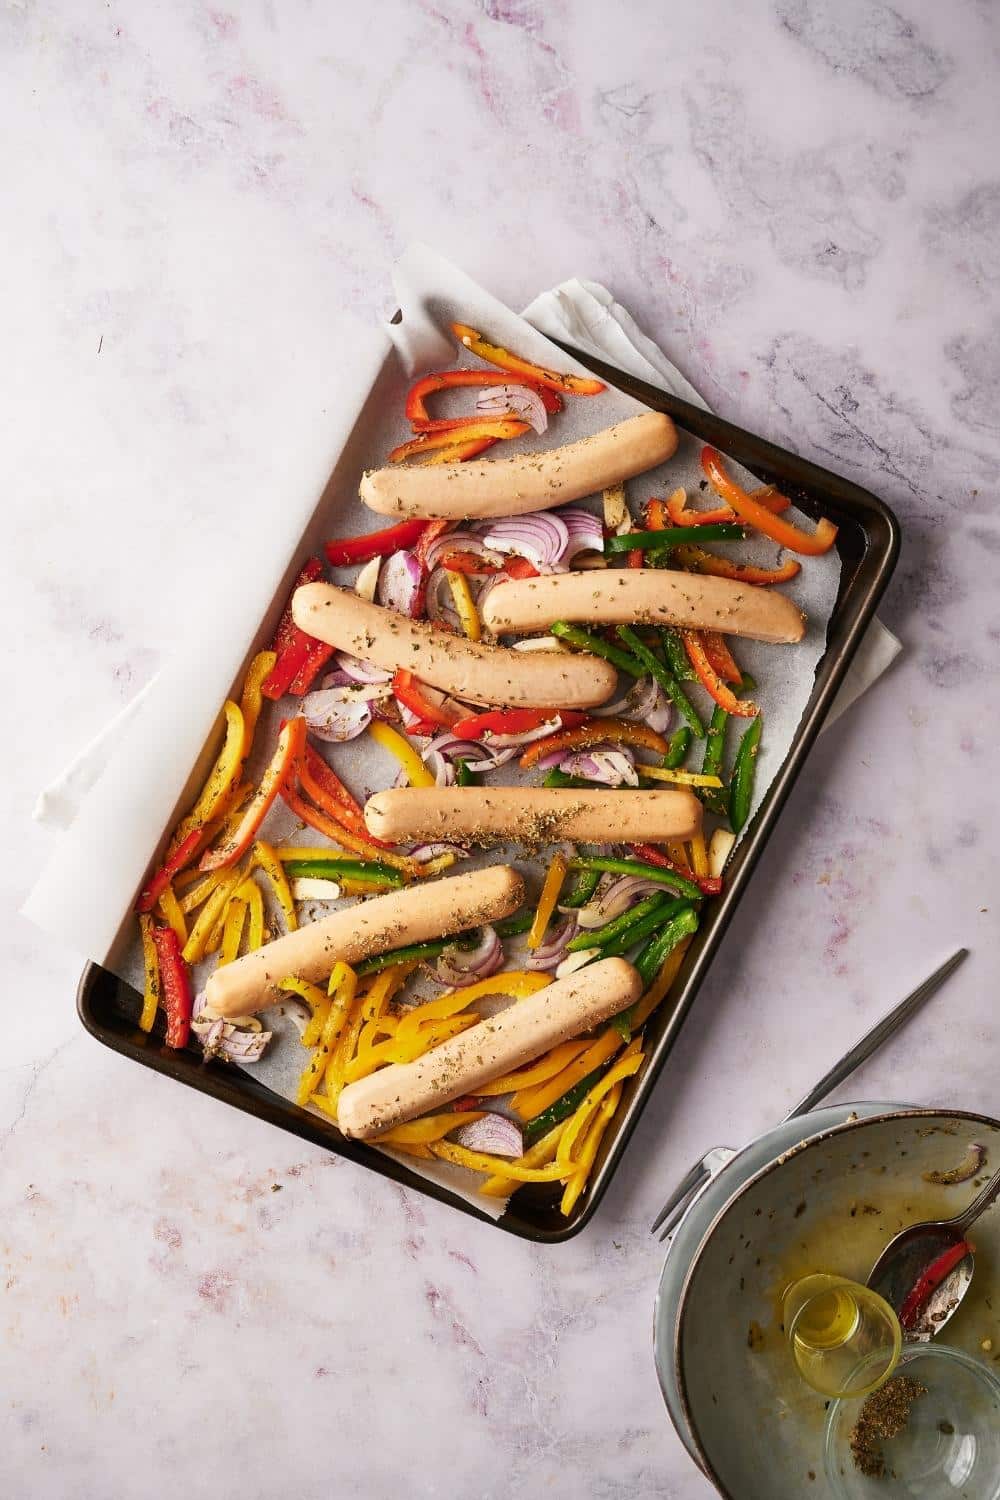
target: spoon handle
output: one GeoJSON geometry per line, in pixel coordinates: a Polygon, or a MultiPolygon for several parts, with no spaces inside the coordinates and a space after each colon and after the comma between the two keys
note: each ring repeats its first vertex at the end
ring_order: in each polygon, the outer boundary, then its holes
{"type": "Polygon", "coordinates": [[[956,1230],[964,1234],[986,1209],[991,1206],[1000,1194],[1000,1168],[990,1178],[981,1191],[962,1214],[950,1221],[956,1230]]]}

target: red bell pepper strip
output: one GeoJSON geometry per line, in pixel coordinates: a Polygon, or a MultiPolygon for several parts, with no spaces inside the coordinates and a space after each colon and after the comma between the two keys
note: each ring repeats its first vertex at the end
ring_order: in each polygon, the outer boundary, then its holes
{"type": "Polygon", "coordinates": [[[172,1048],[182,1048],[188,1043],[193,1005],[193,996],[190,972],[182,956],[180,941],[172,928],[156,926],[151,930],[160,970],[160,1000],[166,1016],[166,1045],[172,1048]]]}
{"type": "Polygon", "coordinates": [[[288,721],[282,726],[274,754],[253,797],[247,805],[238,824],[218,847],[205,853],[198,867],[205,872],[234,864],[249,847],[267,813],[282,787],[294,777],[296,766],[305,746],[306,721],[300,716],[288,721]]]}
{"type": "Polygon", "coordinates": [[[672,872],[693,881],[705,895],[718,895],[722,888],[722,881],[720,877],[705,876],[699,877],[690,870],[667,857],[660,849],[655,846],[643,843],[634,843],[629,846],[635,856],[641,860],[672,872]]]}
{"type": "Polygon", "coordinates": [[[606,390],[604,383],[592,378],[557,372],[536,365],[484,340],[480,333],[469,326],[455,322],[450,326],[464,347],[489,363],[512,372],[537,386],[565,394],[593,396],[606,390]]]}
{"type": "Polygon", "coordinates": [[[421,691],[421,685],[408,670],[400,669],[394,675],[392,681],[392,689],[395,696],[412,713],[418,716],[424,725],[431,725],[436,729],[442,727],[451,729],[455,721],[455,712],[449,713],[441,707],[426,699],[421,691]]]}
{"type": "Polygon", "coordinates": [[[697,572],[730,579],[759,586],[766,586],[789,581],[798,575],[801,570],[801,564],[796,558],[788,558],[776,569],[767,569],[747,564],[740,564],[706,551],[700,547],[684,543],[674,547],[673,557],[682,567],[697,572]]]}
{"type": "Polygon", "coordinates": [[[701,634],[705,653],[712,668],[726,683],[735,684],[742,682],[742,672],[734,659],[722,634],[713,630],[703,630],[701,634]]]}
{"type": "Polygon", "coordinates": [[[392,464],[398,464],[408,458],[438,448],[444,448],[477,440],[505,440],[521,436],[530,429],[530,424],[512,416],[489,419],[481,418],[456,422],[442,423],[437,430],[421,433],[391,450],[387,460],[392,464]]]}
{"type": "Polygon", "coordinates": [[[301,758],[299,772],[305,790],[321,808],[326,810],[339,822],[371,843],[382,843],[368,833],[361,807],[330,767],[322,755],[310,744],[306,743],[301,758]]]}
{"type": "Polygon", "coordinates": [[[581,724],[559,732],[530,744],[520,757],[518,765],[528,770],[541,759],[557,751],[583,749],[596,744],[625,744],[647,749],[662,755],[667,753],[667,741],[646,726],[610,718],[586,720],[581,724]]]}
{"type": "Polygon", "coordinates": [[[331,566],[346,566],[366,562],[375,557],[386,556],[398,550],[407,550],[417,543],[427,524],[424,520],[407,520],[382,530],[362,536],[327,542],[324,547],[331,566]]]}
{"type": "Polygon", "coordinates": [[[556,717],[560,719],[560,730],[575,728],[585,722],[587,716],[576,710],[516,709],[512,710],[492,710],[461,719],[452,725],[452,731],[458,738],[480,740],[485,734],[514,735],[528,732],[541,726],[556,717]]]}
{"type": "MultiPolygon", "coordinates": [[[[278,624],[272,647],[278,658],[271,672],[261,685],[261,695],[275,701],[289,691],[293,680],[306,664],[312,639],[295,625],[290,596],[278,624]]],[[[301,585],[321,579],[324,566],[319,558],[315,557],[308,560],[297,577],[293,586],[292,595],[301,585]]]]}
{"type": "Polygon", "coordinates": [[[308,692],[319,673],[334,654],[334,647],[315,639],[310,639],[305,658],[289,685],[288,692],[300,696],[308,692]]]}
{"type": "Polygon", "coordinates": [[[773,514],[768,507],[753,497],[732,479],[726,471],[721,457],[715,449],[707,446],[702,449],[701,462],[705,474],[712,486],[724,501],[731,506],[740,518],[791,551],[807,555],[821,555],[833,547],[837,534],[837,527],[825,517],[818,522],[814,531],[809,533],[773,514]]]}
{"type": "Polygon", "coordinates": [[[631,549],[627,554],[627,566],[631,569],[640,569],[644,567],[644,553],[642,549],[631,549]]]}
{"type": "MultiPolygon", "coordinates": [[[[426,406],[426,398],[433,393],[445,389],[469,387],[489,387],[498,384],[498,378],[492,371],[474,370],[452,370],[429,374],[414,383],[406,398],[405,415],[416,432],[435,431],[464,422],[480,421],[483,414],[477,413],[466,418],[448,419],[431,419],[426,406]]],[[[555,391],[531,384],[531,388],[537,390],[548,412],[555,413],[562,409],[562,401],[555,391]]]]}
{"type": "Polygon", "coordinates": [[[511,578],[517,580],[525,579],[539,576],[538,571],[528,559],[518,556],[509,556],[503,566],[503,571],[511,578]]]}
{"type": "Polygon", "coordinates": [[[943,1252],[926,1268],[902,1303],[899,1312],[900,1325],[905,1329],[910,1329],[916,1324],[919,1314],[933,1293],[970,1252],[970,1245],[963,1239],[943,1252]]]}
{"type": "Polygon", "coordinates": [[[683,630],[681,634],[689,660],[699,680],[715,701],[731,715],[753,718],[759,714],[759,707],[748,699],[739,699],[713,668],[707,654],[701,632],[693,630],[683,630]]]}
{"type": "Polygon", "coordinates": [[[205,831],[202,826],[190,831],[173,853],[156,872],[148,884],[142,891],[135,908],[137,913],[148,913],[152,911],[163,892],[173,879],[194,857],[204,836],[205,831]]]}
{"type": "Polygon", "coordinates": [[[422,568],[427,572],[427,554],[431,545],[449,530],[453,524],[451,521],[442,519],[433,519],[425,523],[425,529],[415,546],[413,550],[416,557],[422,568]]]}
{"type": "Polygon", "coordinates": [[[502,571],[502,565],[491,563],[475,553],[459,550],[442,554],[441,563],[447,570],[460,572],[470,576],[490,575],[502,571]]]}

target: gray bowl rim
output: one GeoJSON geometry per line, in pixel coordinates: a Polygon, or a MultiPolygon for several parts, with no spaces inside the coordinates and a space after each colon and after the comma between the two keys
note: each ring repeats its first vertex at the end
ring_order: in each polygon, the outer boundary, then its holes
{"type": "Polygon", "coordinates": [[[704,1447],[694,1420],[681,1359],[681,1350],[692,1282],[709,1243],[722,1221],[744,1196],[775,1171],[793,1154],[803,1154],[833,1138],[861,1128],[885,1123],[891,1120],[939,1118],[962,1120],[1000,1130],[1000,1119],[983,1114],[942,1106],[905,1109],[845,1122],[806,1139],[800,1147],[794,1147],[766,1165],[743,1184],[721,1208],[706,1231],[692,1259],[681,1290],[673,1342],[674,1374],[681,1407],[699,1466],[724,1500],[745,1500],[726,1487],[716,1471],[704,1447]]]}

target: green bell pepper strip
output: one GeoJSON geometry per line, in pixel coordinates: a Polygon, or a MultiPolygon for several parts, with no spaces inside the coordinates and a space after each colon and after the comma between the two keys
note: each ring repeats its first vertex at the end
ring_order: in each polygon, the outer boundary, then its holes
{"type": "Polygon", "coordinates": [[[695,675],[682,642],[674,629],[665,626],[660,633],[664,656],[668,669],[678,681],[693,680],[695,675]]]}
{"type": "Polygon", "coordinates": [[[569,775],[561,771],[556,767],[551,767],[540,785],[549,788],[571,788],[578,789],[587,788],[594,789],[595,783],[580,777],[569,775]]]}
{"type": "MultiPolygon", "coordinates": [[[[729,716],[724,708],[718,705],[714,709],[707,736],[701,772],[708,775],[722,776],[725,745],[726,726],[729,716]]],[[[729,788],[696,788],[696,793],[710,811],[720,817],[727,817],[729,809],[729,788]]],[[[736,691],[738,695],[753,691],[757,682],[750,674],[744,673],[740,684],[736,691]]]]}
{"type": "Polygon", "coordinates": [[[705,738],[705,728],[696,710],[675,678],[629,627],[624,625],[616,627],[619,637],[660,684],[679,711],[694,735],[699,738],[705,738]]]}
{"type": "Polygon", "coordinates": [[[496,932],[501,938],[519,935],[529,930],[534,920],[534,915],[532,911],[524,912],[491,924],[496,932]]]}
{"type": "Polygon", "coordinates": [[[578,856],[570,861],[570,868],[621,874],[657,881],[670,887],[693,901],[703,900],[702,892],[695,883],[675,871],[638,861],[609,857],[578,856]]]}
{"type": "Polygon", "coordinates": [[[584,906],[593,896],[600,882],[601,871],[582,871],[572,892],[561,903],[564,907],[577,908],[584,906]]]}
{"type": "Polygon", "coordinates": [[[737,541],[745,539],[746,533],[742,525],[725,522],[696,526],[670,527],[654,531],[636,531],[608,537],[605,542],[605,553],[610,554],[626,553],[635,550],[657,550],[677,544],[708,542],[737,541]]]}
{"type": "Polygon", "coordinates": [[[584,1077],[565,1094],[555,1101],[544,1111],[526,1124],[523,1129],[523,1140],[526,1148],[532,1145],[575,1111],[593,1086],[599,1080],[610,1065],[610,1060],[584,1077]]]}
{"type": "Polygon", "coordinates": [[[456,946],[460,948],[469,948],[475,945],[475,939],[465,936],[465,940],[452,938],[413,945],[370,957],[353,966],[356,974],[360,977],[375,973],[404,962],[421,961],[440,956],[446,949],[456,946]]]}
{"type": "Polygon", "coordinates": [[[620,671],[637,678],[644,676],[644,668],[631,654],[584,629],[562,621],[556,621],[550,627],[551,634],[580,649],[602,657],[618,667],[620,671]]]}
{"type": "Polygon", "coordinates": [[[346,879],[367,883],[399,887],[404,884],[404,875],[393,867],[376,862],[365,862],[337,858],[321,859],[293,860],[284,861],[283,866],[287,875],[293,878],[323,878],[336,881],[346,879]]]}
{"type": "Polygon", "coordinates": [[[758,714],[741,738],[737,752],[730,784],[729,807],[729,819],[732,830],[737,834],[742,830],[748,819],[752,802],[756,762],[762,731],[762,716],[758,714]]]}
{"type": "Polygon", "coordinates": [[[636,960],[635,965],[647,989],[650,985],[668,956],[684,937],[693,933],[698,929],[699,920],[697,912],[689,906],[675,916],[660,932],[653,936],[636,960]]]}
{"type": "Polygon", "coordinates": [[[678,769],[683,766],[693,737],[692,732],[689,728],[683,726],[674,731],[668,743],[668,748],[662,764],[665,769],[678,769]]]}
{"type": "Polygon", "coordinates": [[[459,758],[455,763],[455,777],[456,785],[460,787],[478,786],[480,784],[478,776],[470,770],[467,760],[459,758]]]}
{"type": "Polygon", "coordinates": [[[573,952],[601,946],[617,938],[627,928],[635,922],[639,921],[661,905],[664,899],[662,892],[658,892],[645,898],[598,929],[582,931],[567,944],[567,951],[573,952]]]}
{"type": "Polygon", "coordinates": [[[601,951],[601,958],[623,956],[640,943],[659,932],[665,923],[670,921],[691,903],[685,898],[681,897],[668,900],[661,900],[657,908],[631,926],[627,928],[615,939],[605,945],[601,951]]]}

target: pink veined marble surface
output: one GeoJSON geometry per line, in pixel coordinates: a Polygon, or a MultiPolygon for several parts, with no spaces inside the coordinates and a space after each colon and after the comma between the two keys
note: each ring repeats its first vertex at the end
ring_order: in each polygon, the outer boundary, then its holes
{"type": "Polygon", "coordinates": [[[776,0],[770,5],[542,0],[383,0],[355,6],[7,0],[0,12],[4,308],[3,441],[5,734],[2,974],[6,1014],[0,1072],[0,1489],[13,1497],[296,1496],[654,1497],[700,1500],[710,1492],[668,1427],[651,1365],[651,1306],[661,1255],[647,1224],[691,1156],[720,1141],[739,1143],[775,1120],[868,1024],[961,942],[975,953],[945,994],[845,1092],[997,1110],[997,792],[1000,525],[995,511],[1000,435],[998,9],[979,0],[776,0]],[[882,615],[905,641],[904,660],[817,747],[613,1187],[588,1233],[551,1251],[515,1241],[127,1064],[81,1033],[72,1005],[79,964],[13,916],[49,845],[28,815],[37,790],[157,668],[217,576],[265,532],[295,428],[296,377],[330,355],[345,310],[369,319],[391,310],[388,265],[411,237],[429,239],[514,306],[574,272],[604,280],[721,412],[865,483],[898,509],[905,553],[882,615]]]}

